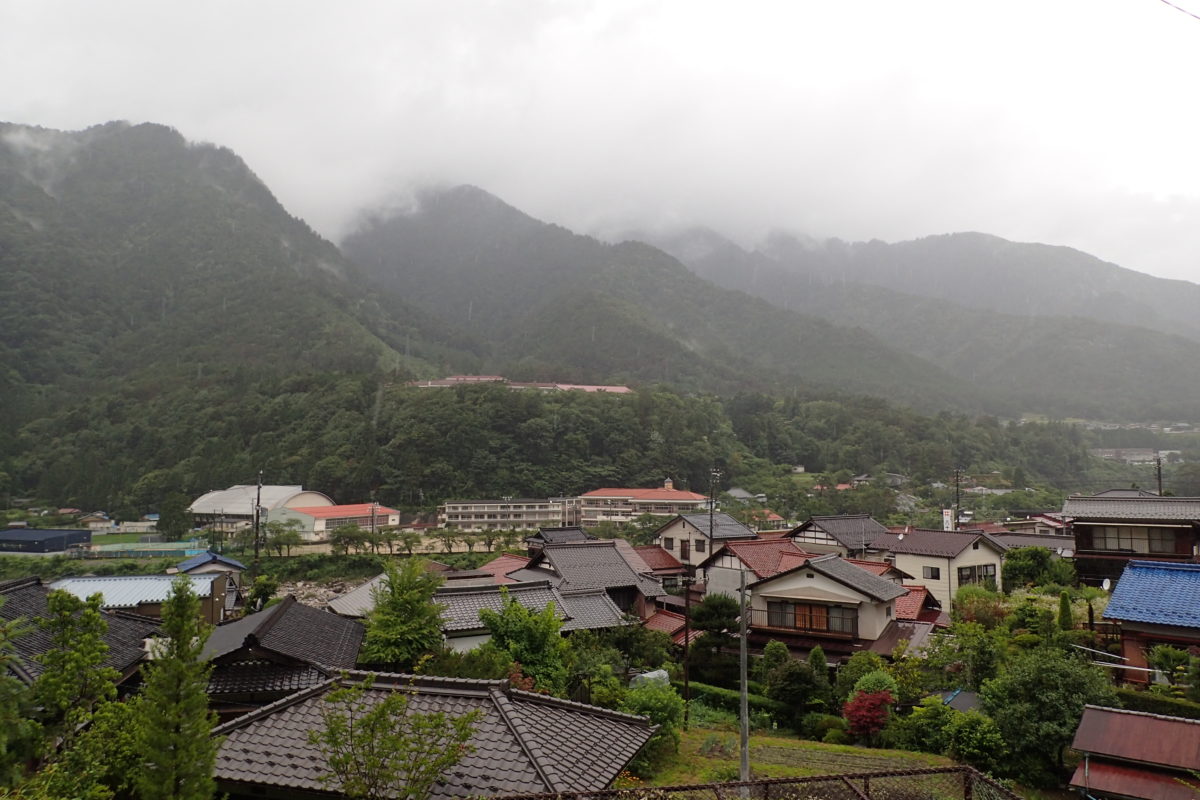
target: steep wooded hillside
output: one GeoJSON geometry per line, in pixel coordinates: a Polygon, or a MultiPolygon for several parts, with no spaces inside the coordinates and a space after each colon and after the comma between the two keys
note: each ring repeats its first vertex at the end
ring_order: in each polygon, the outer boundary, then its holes
{"type": "Polygon", "coordinates": [[[463,185],[450,190],[425,192],[412,212],[372,219],[343,243],[343,251],[377,282],[492,344],[492,360],[509,374],[532,378],[570,377],[592,381],[668,382],[686,388],[721,391],[743,388],[784,391],[797,389],[873,394],[927,409],[957,408],[1004,410],[966,382],[921,359],[893,349],[865,331],[782,310],[739,291],[724,290],[694,276],[673,257],[639,242],[611,245],[535,220],[479,189],[463,185]]]}

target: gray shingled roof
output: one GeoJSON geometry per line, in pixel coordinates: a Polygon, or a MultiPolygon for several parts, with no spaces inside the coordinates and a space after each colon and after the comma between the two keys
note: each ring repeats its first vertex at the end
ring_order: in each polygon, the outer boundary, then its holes
{"type": "MultiPolygon", "coordinates": [[[[590,590],[564,595],[547,580],[508,584],[503,587],[510,599],[533,611],[541,611],[552,604],[563,623],[562,630],[567,631],[583,628],[602,628],[625,624],[624,616],[602,589],[590,590]]],[[[478,630],[484,627],[479,614],[484,608],[500,613],[504,605],[505,593],[499,585],[439,589],[433,600],[444,607],[442,613],[442,630],[446,632],[478,630]]]]}
{"type": "Polygon", "coordinates": [[[216,627],[207,641],[203,656],[209,659],[218,659],[245,647],[258,646],[304,662],[335,668],[353,668],[366,630],[361,623],[300,604],[290,595],[280,603],[268,609],[216,627]]]}
{"type": "Polygon", "coordinates": [[[1002,553],[1008,548],[1005,544],[991,535],[977,531],[946,531],[923,529],[913,529],[902,534],[886,532],[875,539],[868,548],[874,551],[885,551],[913,555],[922,555],[946,558],[953,558],[979,540],[985,540],[996,550],[1002,553]]]}
{"type": "Polygon", "coordinates": [[[659,579],[651,574],[637,572],[614,540],[606,540],[554,545],[547,544],[529,565],[533,569],[546,562],[561,578],[558,588],[565,591],[635,587],[645,596],[654,597],[666,594],[659,579]]]}
{"type": "Polygon", "coordinates": [[[886,602],[908,594],[908,589],[892,581],[884,579],[865,569],[847,561],[836,554],[830,554],[808,559],[798,566],[788,570],[751,583],[751,587],[763,585],[777,580],[784,576],[793,574],[801,570],[812,570],[878,601],[886,602]]]}
{"type": "MultiPolygon", "coordinates": [[[[368,694],[381,697],[392,690],[410,692],[410,709],[425,713],[438,711],[457,716],[479,709],[482,713],[470,742],[474,750],[444,775],[431,794],[434,800],[479,796],[598,790],[607,787],[654,732],[647,719],[513,689],[506,682],[378,674],[368,694]]],[[[217,728],[213,733],[224,737],[217,755],[215,776],[222,791],[234,792],[258,785],[338,797],[339,792],[319,779],[328,771],[319,748],[309,742],[309,732],[323,727],[324,695],[337,686],[362,681],[366,673],[354,672],[288,697],[217,728]]]]}
{"type": "Polygon", "coordinates": [[[868,515],[814,516],[798,527],[796,531],[814,528],[826,533],[844,547],[851,550],[862,550],[868,548],[878,535],[887,533],[887,528],[868,515]]]}
{"type": "Polygon", "coordinates": [[[566,527],[548,527],[540,528],[538,532],[526,537],[523,541],[527,542],[556,544],[594,540],[598,537],[586,532],[582,527],[576,526],[566,527]]]}
{"type": "MultiPolygon", "coordinates": [[[[37,625],[36,621],[48,613],[47,599],[50,589],[34,577],[0,583],[0,618],[11,620],[22,618],[26,622],[25,633],[14,640],[14,650],[17,660],[13,670],[23,681],[30,682],[42,674],[43,668],[35,657],[48,651],[53,645],[50,633],[37,625]]],[[[144,639],[158,634],[159,621],[122,612],[105,612],[104,617],[108,627],[103,639],[109,648],[103,665],[116,669],[124,676],[132,673],[144,656],[144,639]]]]}
{"type": "Polygon", "coordinates": [[[1189,522],[1200,522],[1200,497],[1167,497],[1113,496],[1109,495],[1092,497],[1069,497],[1064,503],[1062,514],[1074,520],[1159,520],[1189,522]]]}
{"type": "Polygon", "coordinates": [[[715,540],[726,540],[753,539],[758,538],[758,534],[750,528],[726,513],[719,512],[712,515],[712,525],[710,530],[710,515],[706,512],[701,513],[678,515],[710,539],[715,540]]]}

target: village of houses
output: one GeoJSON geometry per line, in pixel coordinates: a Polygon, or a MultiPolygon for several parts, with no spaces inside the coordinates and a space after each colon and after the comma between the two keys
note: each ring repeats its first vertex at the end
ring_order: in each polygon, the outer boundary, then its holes
{"type": "MultiPolygon", "coordinates": [[[[962,586],[1002,586],[1007,556],[1024,547],[1046,547],[1054,559],[1072,560],[1080,581],[1111,593],[1102,614],[1082,624],[1102,629],[1114,644],[1110,654],[1093,656],[1122,683],[1145,686],[1161,680],[1146,656],[1156,644],[1200,653],[1200,498],[1164,497],[1136,489],[1070,497],[1062,508],[1003,523],[948,524],[944,530],[886,527],[867,515],[817,517],[790,523],[767,511],[746,526],[702,494],[676,489],[669,478],[657,487],[602,488],[574,497],[450,501],[440,507],[437,526],[466,532],[517,531],[518,543],[468,570],[426,560],[443,581],[436,593],[445,647],[465,653],[490,637],[479,612],[514,602],[536,612],[552,606],[564,634],[636,625],[664,634],[682,651],[696,640],[688,615],[710,595],[745,596],[746,647],[757,656],[769,641],[781,642],[799,660],[819,646],[833,669],[866,650],[889,660],[902,652],[919,653],[951,625],[955,598],[962,586]],[[598,537],[592,531],[603,523],[628,523],[649,514],[660,520],[650,545],[598,537]]],[[[247,558],[192,545],[164,575],[94,577],[80,560],[80,576],[45,582],[32,577],[0,583],[0,617],[34,619],[45,613],[47,594],[59,588],[82,599],[100,592],[107,615],[108,663],[131,683],[148,655],[172,581],[187,575],[213,630],[203,653],[213,666],[207,693],[219,718],[218,788],[234,797],[337,797],[321,777],[320,754],[309,740],[321,695],[354,674],[376,591],[386,575],[314,594],[286,593],[261,611],[247,607],[247,558]]],[[[509,687],[500,681],[377,676],[373,689],[414,688],[431,707],[481,710],[483,717],[472,753],[440,782],[434,796],[509,796],[598,791],[612,786],[653,732],[646,719],[509,687]]],[[[1199,797],[1191,777],[1200,766],[1200,721],[1124,709],[1087,707],[1072,744],[1080,760],[1069,787],[1091,799],[1199,797]]],[[[339,505],[319,492],[294,486],[240,485],[197,497],[189,509],[196,527],[234,531],[265,522],[286,522],[317,550],[335,528],[351,524],[371,531],[400,527],[400,512],[375,503],[339,505]]],[[[102,532],[15,528],[0,532],[0,552],[39,554],[86,551],[103,544],[102,532]]],[[[18,638],[15,671],[24,682],[37,678],[45,637],[18,638]]],[[[947,682],[945,702],[970,703],[970,694],[947,682]]],[[[417,523],[415,530],[432,543],[437,530],[417,523]]],[[[100,517],[88,521],[100,531],[109,523],[100,517]]],[[[126,545],[140,552],[160,545],[126,545]]]]}

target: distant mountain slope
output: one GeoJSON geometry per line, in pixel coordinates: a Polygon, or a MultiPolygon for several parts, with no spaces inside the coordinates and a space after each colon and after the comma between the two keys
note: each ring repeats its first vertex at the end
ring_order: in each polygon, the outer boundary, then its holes
{"type": "Polygon", "coordinates": [[[1200,304],[1200,285],[1185,281],[1157,278],[1109,263],[1072,248],[1032,243],[1019,243],[980,233],[955,233],[890,244],[878,241],[849,244],[835,240],[816,244],[785,235],[773,235],[762,248],[765,256],[801,275],[824,281],[841,280],[880,286],[916,295],[945,299],[968,307],[1024,315],[1049,316],[1078,316],[1143,327],[1200,340],[1200,321],[1194,311],[1200,304]]]}
{"type": "MultiPolygon", "coordinates": [[[[758,295],[781,307],[809,313],[845,325],[861,327],[894,346],[938,364],[991,393],[1011,397],[1024,408],[1050,414],[1131,419],[1200,418],[1200,351],[1193,340],[1141,327],[1083,316],[1036,314],[1025,316],[977,309],[939,297],[920,296],[850,279],[856,271],[831,268],[821,275],[774,260],[769,251],[747,251],[711,230],[697,229],[670,236],[643,235],[688,264],[696,273],[727,287],[758,295]]],[[[1038,298],[1043,310],[1054,306],[1053,297],[1038,298]]],[[[1058,280],[1050,265],[1047,284],[1058,280]]],[[[897,275],[909,267],[897,266],[891,271],[897,275]]],[[[815,248],[795,241],[795,247],[815,248]]]]}
{"type": "Polygon", "coordinates": [[[476,187],[461,186],[450,190],[425,192],[412,212],[371,220],[343,242],[343,251],[376,281],[449,322],[455,322],[493,343],[493,360],[532,377],[548,377],[555,372],[593,380],[668,381],[686,387],[715,390],[804,388],[872,394],[927,408],[982,408],[988,402],[969,385],[923,360],[892,349],[865,331],[833,325],[810,316],[788,313],[738,291],[723,290],[697,278],[672,257],[652,247],[634,243],[611,245],[535,220],[476,187]]]}

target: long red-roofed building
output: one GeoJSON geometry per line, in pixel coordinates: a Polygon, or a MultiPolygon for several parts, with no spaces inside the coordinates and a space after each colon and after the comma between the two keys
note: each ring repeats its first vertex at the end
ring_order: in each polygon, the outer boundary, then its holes
{"type": "Polygon", "coordinates": [[[690,491],[675,489],[671,479],[667,479],[661,488],[601,488],[580,495],[580,522],[585,527],[592,527],[604,522],[623,523],[630,522],[644,514],[659,516],[671,516],[707,509],[708,499],[705,495],[690,491]]]}

